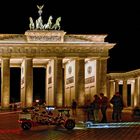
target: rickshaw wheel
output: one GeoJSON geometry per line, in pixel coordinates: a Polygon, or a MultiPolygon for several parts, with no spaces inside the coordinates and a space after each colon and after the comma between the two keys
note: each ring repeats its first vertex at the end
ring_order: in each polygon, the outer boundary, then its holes
{"type": "Polygon", "coordinates": [[[68,119],[65,123],[64,127],[68,130],[72,130],[75,126],[75,121],[72,119],[68,119]]]}
{"type": "Polygon", "coordinates": [[[21,125],[21,126],[23,130],[27,130],[31,129],[31,125],[32,127],[31,122],[23,122],[21,125]]]}

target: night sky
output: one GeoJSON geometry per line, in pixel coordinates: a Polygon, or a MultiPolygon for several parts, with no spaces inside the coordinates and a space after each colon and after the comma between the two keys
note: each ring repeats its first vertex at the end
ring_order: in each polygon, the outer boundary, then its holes
{"type": "MultiPolygon", "coordinates": [[[[138,2],[133,1],[113,0],[107,1],[109,0],[0,0],[0,33],[17,34],[24,34],[29,28],[29,19],[30,15],[33,19],[38,19],[38,10],[36,5],[44,5],[42,17],[45,24],[51,14],[54,20],[55,19],[60,16],[62,17],[61,25],[61,29],[70,34],[109,34],[105,41],[112,43],[116,43],[115,47],[109,51],[110,58],[108,60],[108,72],[123,72],[138,69],[140,68],[139,56],[140,54],[139,50],[140,46],[139,42],[140,34],[140,6],[138,2]]],[[[33,73],[34,86],[33,88],[34,98],[40,98],[44,99],[45,93],[45,69],[41,68],[34,68],[33,73]]],[[[10,102],[16,102],[20,100],[20,68],[11,68],[10,85],[10,102]]]]}
{"type": "Polygon", "coordinates": [[[0,0],[0,33],[19,33],[24,34],[25,31],[29,29],[28,24],[29,26],[29,18],[30,16],[37,20],[38,16],[38,10],[36,5],[44,5],[43,12],[43,22],[47,22],[49,16],[52,15],[55,20],[58,16],[62,17],[61,25],[61,29],[67,32],[68,35],[70,33],[75,34],[109,34],[105,41],[112,43],[116,43],[115,47],[109,52],[110,57],[108,60],[108,72],[126,71],[138,69],[140,68],[139,55],[140,54],[138,50],[140,46],[139,42],[140,34],[140,11],[139,4],[134,1],[128,2],[122,2],[122,0],[114,0],[110,1],[106,0],[50,0],[0,0]]]}

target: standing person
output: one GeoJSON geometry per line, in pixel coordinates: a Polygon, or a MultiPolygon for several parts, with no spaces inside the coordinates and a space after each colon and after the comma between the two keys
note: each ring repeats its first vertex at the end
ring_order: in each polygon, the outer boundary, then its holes
{"type": "Polygon", "coordinates": [[[111,98],[110,102],[113,106],[113,116],[115,121],[117,122],[121,121],[121,117],[123,106],[123,102],[122,97],[119,92],[116,92],[114,96],[111,98]]]}
{"type": "Polygon", "coordinates": [[[94,94],[93,107],[94,109],[93,110],[94,114],[94,118],[95,122],[99,122],[99,113],[101,102],[100,97],[96,94],[95,96],[94,94]]]}
{"type": "Polygon", "coordinates": [[[91,121],[95,121],[94,116],[94,104],[95,103],[91,102],[90,107],[90,119],[91,121]]]}
{"type": "Polygon", "coordinates": [[[77,110],[76,112],[77,107],[77,103],[73,98],[72,103],[72,114],[73,116],[77,115],[77,110]]]}
{"type": "Polygon", "coordinates": [[[101,122],[103,123],[107,122],[106,112],[107,110],[108,105],[109,107],[109,102],[107,97],[103,95],[105,94],[101,93],[100,92],[101,102],[101,108],[102,118],[101,122]]]}
{"type": "MultiPolygon", "coordinates": [[[[114,115],[114,110],[113,108],[112,115],[112,120],[114,121],[115,120],[114,115]]],[[[114,98],[115,94],[114,94],[110,101],[110,102],[113,106],[113,102],[112,99],[114,98]]]]}
{"type": "Polygon", "coordinates": [[[85,122],[88,121],[90,121],[91,117],[90,119],[91,107],[91,103],[90,99],[88,99],[85,101],[84,110],[85,122]]]}

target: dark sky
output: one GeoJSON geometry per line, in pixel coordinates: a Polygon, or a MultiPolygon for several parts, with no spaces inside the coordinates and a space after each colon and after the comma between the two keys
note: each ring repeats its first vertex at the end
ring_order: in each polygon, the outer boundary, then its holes
{"type": "Polygon", "coordinates": [[[139,3],[134,1],[136,0],[123,2],[123,0],[114,0],[110,1],[106,0],[48,0],[0,0],[0,33],[20,33],[24,34],[25,31],[28,30],[29,18],[31,15],[34,19],[38,18],[37,8],[36,5],[40,5],[44,4],[43,13],[43,21],[47,21],[49,16],[52,15],[54,19],[61,15],[62,19],[61,24],[61,29],[67,32],[67,34],[71,33],[76,34],[108,34],[106,41],[112,43],[116,43],[116,45],[109,53],[110,57],[108,60],[108,72],[125,71],[139,69],[140,67],[139,57],[140,53],[138,50],[140,46],[139,42],[140,34],[140,8],[139,3]]]}

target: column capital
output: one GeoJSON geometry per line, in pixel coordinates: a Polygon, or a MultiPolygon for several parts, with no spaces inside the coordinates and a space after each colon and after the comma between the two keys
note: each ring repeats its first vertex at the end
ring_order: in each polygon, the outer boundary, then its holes
{"type": "Polygon", "coordinates": [[[97,57],[96,60],[106,60],[110,57],[97,57]]]}
{"type": "Polygon", "coordinates": [[[33,59],[33,57],[26,56],[24,57],[22,58],[24,59],[33,59]]]}
{"type": "Polygon", "coordinates": [[[61,60],[65,58],[62,56],[58,56],[53,58],[55,59],[53,60],[61,60]]]}
{"type": "Polygon", "coordinates": [[[123,79],[123,84],[124,82],[127,83],[127,79],[123,79]]]}
{"type": "Polygon", "coordinates": [[[115,82],[115,80],[108,80],[111,82],[115,82]]]}
{"type": "Polygon", "coordinates": [[[75,57],[75,60],[85,60],[86,57],[75,57]]]}
{"type": "Polygon", "coordinates": [[[120,80],[118,79],[116,79],[113,81],[117,82],[120,80]]]}
{"type": "Polygon", "coordinates": [[[4,56],[4,58],[2,55],[1,59],[10,59],[10,57],[8,57],[4,56]]]}

